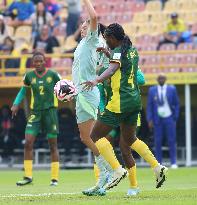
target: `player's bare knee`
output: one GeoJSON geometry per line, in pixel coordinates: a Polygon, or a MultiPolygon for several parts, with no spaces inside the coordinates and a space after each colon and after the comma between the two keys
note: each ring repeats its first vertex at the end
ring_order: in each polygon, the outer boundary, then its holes
{"type": "Polygon", "coordinates": [[[33,142],[28,140],[26,140],[25,143],[24,147],[26,151],[27,150],[32,150],[33,148],[33,142]]]}
{"type": "Polygon", "coordinates": [[[55,143],[49,143],[49,147],[51,152],[56,152],[57,150],[57,144],[55,143]]]}
{"type": "Polygon", "coordinates": [[[87,144],[90,140],[90,138],[89,137],[80,135],[80,139],[83,144],[87,145],[87,144]]]}

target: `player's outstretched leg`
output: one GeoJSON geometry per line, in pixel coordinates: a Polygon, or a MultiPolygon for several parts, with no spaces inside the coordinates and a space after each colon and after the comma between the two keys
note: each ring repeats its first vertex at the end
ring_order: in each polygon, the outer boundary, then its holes
{"type": "Polygon", "coordinates": [[[147,145],[142,141],[138,139],[131,145],[131,148],[137,152],[146,162],[150,164],[151,167],[154,171],[156,178],[156,188],[160,188],[163,184],[166,181],[167,177],[168,168],[162,165],[160,165],[152,153],[147,145]]]}

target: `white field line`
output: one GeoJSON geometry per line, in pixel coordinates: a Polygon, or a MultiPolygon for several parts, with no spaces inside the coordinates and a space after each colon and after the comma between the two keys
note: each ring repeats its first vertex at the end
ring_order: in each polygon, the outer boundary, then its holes
{"type": "MultiPolygon", "coordinates": [[[[60,195],[59,196],[63,195],[67,196],[65,195],[74,195],[83,194],[80,192],[58,192],[54,193],[47,193],[31,194],[11,194],[1,195],[0,193],[0,199],[7,198],[9,199],[21,197],[45,197],[56,196],[60,195]]],[[[175,189],[171,188],[166,188],[161,191],[177,190],[182,190],[193,189],[197,189],[197,187],[190,187],[186,188],[182,187],[180,187],[175,189]]],[[[145,192],[150,191],[154,191],[152,190],[146,190],[148,189],[144,190],[145,192]]],[[[108,191],[109,194],[109,192],[112,193],[116,191],[108,191]]],[[[157,191],[156,188],[155,190],[157,191]]]]}
{"type": "Polygon", "coordinates": [[[73,193],[65,192],[66,193],[62,192],[58,192],[56,193],[48,193],[32,194],[12,194],[4,195],[0,195],[0,198],[10,198],[25,197],[23,198],[28,197],[47,197],[61,195],[74,195],[81,194],[81,192],[71,192],[73,193]]]}

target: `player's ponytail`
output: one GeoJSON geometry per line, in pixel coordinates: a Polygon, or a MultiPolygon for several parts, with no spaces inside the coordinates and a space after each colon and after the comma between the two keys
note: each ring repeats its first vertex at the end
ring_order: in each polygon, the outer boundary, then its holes
{"type": "Polygon", "coordinates": [[[126,57],[127,51],[132,45],[132,43],[130,39],[127,35],[125,35],[123,41],[122,40],[121,50],[121,54],[124,58],[125,55],[126,57]]]}
{"type": "Polygon", "coordinates": [[[99,23],[98,26],[98,35],[100,35],[101,34],[104,38],[104,33],[107,27],[103,24],[101,23],[99,23]]]}

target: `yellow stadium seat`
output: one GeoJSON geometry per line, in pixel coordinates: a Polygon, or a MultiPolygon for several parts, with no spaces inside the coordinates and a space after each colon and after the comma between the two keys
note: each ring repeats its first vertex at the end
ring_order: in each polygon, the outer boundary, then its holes
{"type": "Polygon", "coordinates": [[[31,39],[32,29],[30,26],[21,26],[17,28],[14,36],[16,40],[17,39],[24,39],[29,42],[30,42],[31,39]]]}
{"type": "Polygon", "coordinates": [[[144,23],[148,22],[150,18],[150,14],[149,13],[145,13],[139,12],[141,13],[135,13],[133,19],[133,23],[144,23]]]}
{"type": "Polygon", "coordinates": [[[178,1],[168,1],[165,3],[164,10],[166,12],[172,12],[170,13],[174,12],[177,12],[179,10],[179,6],[177,2],[178,1]]]}
{"type": "Polygon", "coordinates": [[[124,30],[127,35],[132,36],[132,35],[137,33],[138,25],[133,23],[126,23],[128,24],[123,24],[123,26],[124,30]]]}
{"type": "Polygon", "coordinates": [[[60,45],[64,45],[65,41],[65,37],[63,36],[56,36],[57,39],[60,45]]]}
{"type": "Polygon", "coordinates": [[[152,31],[152,24],[148,23],[144,24],[142,24],[140,25],[138,35],[143,35],[147,34],[151,35],[152,31]]]}
{"type": "Polygon", "coordinates": [[[76,48],[77,44],[78,44],[74,37],[74,35],[72,35],[68,37],[65,42],[63,48],[65,49],[63,50],[69,51],[67,50],[71,50],[75,48],[76,48]]]}
{"type": "Polygon", "coordinates": [[[161,11],[162,6],[160,1],[158,0],[152,0],[154,1],[149,1],[147,2],[145,10],[147,11],[154,12],[161,11]]]}
{"type": "Polygon", "coordinates": [[[152,32],[151,31],[150,35],[154,35],[163,34],[165,30],[166,25],[163,23],[159,23],[155,24],[152,24],[152,28],[151,26],[152,32]]]}
{"type": "Polygon", "coordinates": [[[160,23],[167,22],[168,21],[168,17],[167,19],[165,13],[161,12],[154,12],[156,13],[152,13],[151,18],[151,22],[154,23],[160,23]]]}
{"type": "Polygon", "coordinates": [[[14,34],[14,28],[10,26],[7,26],[8,35],[12,37],[14,34]]]}
{"type": "Polygon", "coordinates": [[[183,20],[189,24],[192,24],[197,22],[197,12],[187,12],[186,11],[185,16],[183,20]]]}

